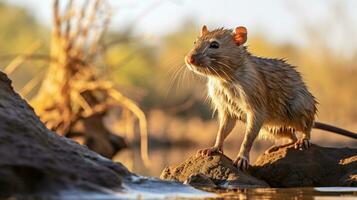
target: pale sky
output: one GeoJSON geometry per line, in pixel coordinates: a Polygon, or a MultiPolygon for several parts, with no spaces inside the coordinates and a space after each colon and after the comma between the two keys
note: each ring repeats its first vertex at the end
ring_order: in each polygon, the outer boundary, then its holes
{"type": "MultiPolygon", "coordinates": [[[[207,24],[209,28],[223,27],[232,28],[236,26],[243,25],[247,27],[249,33],[263,33],[270,39],[276,42],[288,42],[298,44],[307,44],[306,32],[304,26],[308,25],[314,27],[322,27],[321,31],[331,47],[338,53],[347,54],[357,49],[357,1],[351,0],[316,0],[312,1],[292,0],[183,0],[108,0],[114,11],[114,17],[111,26],[112,29],[119,29],[132,23],[137,19],[135,18],[150,8],[152,8],[150,12],[138,22],[135,29],[135,33],[148,35],[154,38],[160,38],[161,35],[175,30],[188,19],[192,19],[198,23],[198,25],[207,24]]],[[[49,25],[51,22],[51,0],[3,0],[13,4],[24,6],[30,10],[42,23],[49,25]]]]}

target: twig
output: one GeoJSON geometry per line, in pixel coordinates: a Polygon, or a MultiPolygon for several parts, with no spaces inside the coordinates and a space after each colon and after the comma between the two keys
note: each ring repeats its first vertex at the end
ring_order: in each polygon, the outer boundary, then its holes
{"type": "MultiPolygon", "coordinates": [[[[25,63],[25,61],[27,57],[22,55],[18,55],[15,59],[12,60],[4,70],[5,73],[9,75],[15,71],[24,61],[25,63]]],[[[36,41],[28,48],[25,51],[26,54],[31,54],[35,51],[41,46],[41,42],[40,41],[36,41]]]]}
{"type": "Polygon", "coordinates": [[[20,94],[24,97],[26,97],[27,96],[29,92],[31,92],[34,87],[40,83],[43,78],[45,70],[42,70],[38,75],[33,78],[27,83],[26,84],[20,91],[20,94]]]}
{"type": "Polygon", "coordinates": [[[147,122],[146,117],[144,113],[133,101],[126,97],[116,90],[114,89],[110,89],[109,88],[108,93],[112,98],[116,100],[121,104],[128,109],[139,119],[139,123],[141,138],[141,156],[145,165],[150,167],[150,162],[148,150],[148,141],[147,126],[147,122]]]}
{"type": "Polygon", "coordinates": [[[0,60],[4,60],[13,59],[15,58],[13,57],[22,56],[27,60],[29,59],[42,60],[46,60],[50,62],[56,62],[56,60],[55,59],[50,57],[49,55],[43,54],[23,54],[19,53],[21,54],[9,54],[0,56],[0,60]]]}

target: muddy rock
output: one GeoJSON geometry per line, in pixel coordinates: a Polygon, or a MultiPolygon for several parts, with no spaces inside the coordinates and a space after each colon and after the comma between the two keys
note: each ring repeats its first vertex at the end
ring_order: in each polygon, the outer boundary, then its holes
{"type": "Polygon", "coordinates": [[[295,150],[292,146],[280,149],[271,153],[261,155],[257,160],[252,170],[252,175],[266,181],[271,187],[298,187],[321,186],[357,186],[357,149],[345,148],[333,148],[321,147],[313,144],[312,147],[306,150],[295,150]]]}
{"type": "Polygon", "coordinates": [[[249,174],[238,171],[236,167],[232,165],[232,160],[221,154],[214,154],[210,156],[192,156],[180,164],[168,167],[166,167],[162,173],[160,178],[166,180],[172,180],[184,183],[200,188],[209,187],[209,188],[220,187],[226,188],[259,187],[311,187],[334,186],[357,186],[357,149],[345,148],[331,148],[312,145],[312,147],[306,150],[297,150],[292,146],[278,149],[277,151],[261,155],[249,170],[249,174]]]}
{"type": "Polygon", "coordinates": [[[225,156],[217,153],[210,156],[197,156],[195,155],[190,157],[185,161],[177,165],[168,167],[164,169],[160,177],[161,179],[168,180],[172,180],[180,182],[189,184],[196,187],[222,187],[227,188],[250,187],[268,187],[269,185],[265,182],[246,173],[240,171],[233,165],[231,160],[225,156]]]}
{"type": "Polygon", "coordinates": [[[1,195],[16,193],[31,193],[47,191],[51,192],[73,187],[94,188],[120,188],[123,179],[132,175],[124,166],[119,163],[115,163],[93,152],[71,140],[60,136],[48,130],[35,114],[32,108],[15,92],[11,86],[11,82],[6,75],[0,72],[0,178],[0,187],[1,195]]]}
{"type": "Polygon", "coordinates": [[[217,186],[210,177],[207,176],[201,173],[196,173],[198,174],[191,174],[184,183],[198,188],[206,187],[209,188],[216,188],[217,186]]]}

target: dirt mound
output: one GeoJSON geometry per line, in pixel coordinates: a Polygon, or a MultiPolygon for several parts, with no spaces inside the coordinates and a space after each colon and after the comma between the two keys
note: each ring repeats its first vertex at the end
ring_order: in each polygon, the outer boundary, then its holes
{"type": "Polygon", "coordinates": [[[214,154],[211,156],[192,156],[180,164],[165,168],[160,178],[166,180],[173,180],[186,183],[198,187],[221,187],[225,188],[230,187],[234,188],[239,187],[277,187],[305,187],[328,186],[357,186],[357,149],[343,148],[330,148],[313,145],[309,150],[296,150],[293,146],[282,148],[274,152],[268,154],[264,154],[259,157],[254,165],[250,167],[249,174],[241,172],[233,165],[231,160],[225,156],[220,154],[214,154]]]}
{"type": "Polygon", "coordinates": [[[200,187],[229,187],[233,188],[244,187],[269,187],[265,182],[254,177],[246,173],[240,171],[233,165],[231,160],[225,156],[217,153],[207,157],[205,156],[192,156],[182,163],[177,165],[165,168],[161,175],[160,179],[169,180],[173,180],[189,184],[193,186],[200,187]]]}
{"type": "Polygon", "coordinates": [[[301,151],[302,150],[297,150],[292,147],[282,148],[277,151],[267,154],[261,155],[257,160],[252,170],[253,175],[266,181],[271,187],[286,187],[319,186],[357,186],[357,149],[343,148],[330,148],[313,145],[310,149],[301,151]]]}
{"type": "Polygon", "coordinates": [[[62,189],[77,187],[88,188],[104,187],[109,188],[121,188],[122,178],[132,174],[125,167],[118,163],[113,162],[64,137],[62,137],[48,130],[34,113],[32,108],[17,94],[13,90],[11,86],[11,82],[6,75],[0,72],[0,178],[0,187],[1,195],[16,193],[22,193],[49,192],[58,191],[62,189]]]}

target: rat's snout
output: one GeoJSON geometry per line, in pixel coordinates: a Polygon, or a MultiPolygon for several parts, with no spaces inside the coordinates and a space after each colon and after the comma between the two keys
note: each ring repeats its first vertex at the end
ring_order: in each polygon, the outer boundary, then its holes
{"type": "Polygon", "coordinates": [[[198,55],[196,54],[190,54],[186,56],[186,62],[189,64],[197,64],[198,59],[198,55]]]}
{"type": "Polygon", "coordinates": [[[188,56],[187,58],[187,62],[191,64],[195,63],[193,62],[195,61],[194,56],[190,55],[192,56],[188,56]]]}
{"type": "Polygon", "coordinates": [[[185,57],[187,63],[190,64],[194,64],[195,60],[195,56],[190,54],[191,55],[187,55],[186,58],[185,57]]]}

